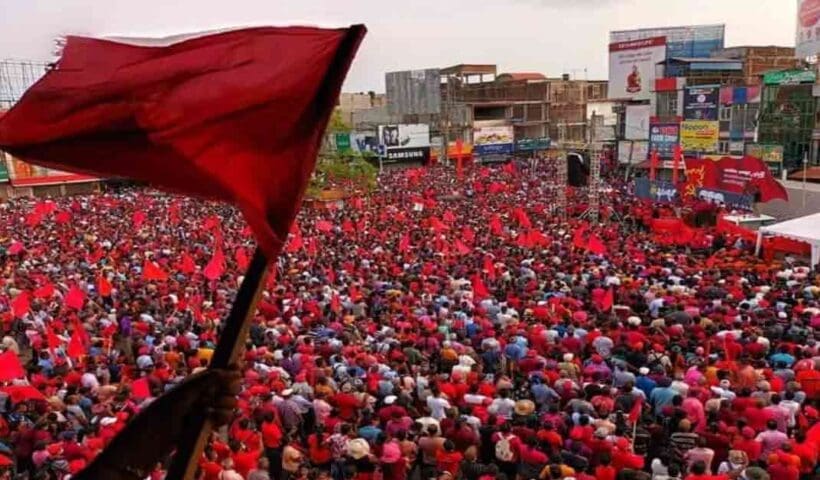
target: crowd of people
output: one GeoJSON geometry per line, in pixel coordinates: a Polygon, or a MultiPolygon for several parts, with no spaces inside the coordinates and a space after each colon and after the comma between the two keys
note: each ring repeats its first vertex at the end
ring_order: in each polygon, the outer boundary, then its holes
{"type": "MultiPolygon", "coordinates": [[[[306,206],[295,223],[287,247],[268,275],[243,354],[243,386],[233,420],[213,433],[199,462],[197,480],[334,479],[705,480],[709,479],[792,480],[818,478],[820,359],[814,331],[820,323],[820,273],[790,258],[764,262],[753,255],[753,246],[707,227],[689,242],[662,241],[646,225],[660,210],[634,199],[627,185],[613,183],[602,199],[601,221],[593,224],[579,216],[581,195],[569,198],[573,209],[557,208],[555,178],[545,167],[468,167],[462,179],[441,168],[386,171],[372,192],[352,194],[342,201],[306,206]]],[[[6,477],[65,480],[83,469],[142,408],[190,374],[206,368],[255,244],[238,212],[225,206],[139,189],[76,197],[10,200],[0,205],[0,260],[2,264],[0,368],[0,460],[6,477]]],[[[161,463],[146,478],[162,480],[167,466],[161,463]]]]}

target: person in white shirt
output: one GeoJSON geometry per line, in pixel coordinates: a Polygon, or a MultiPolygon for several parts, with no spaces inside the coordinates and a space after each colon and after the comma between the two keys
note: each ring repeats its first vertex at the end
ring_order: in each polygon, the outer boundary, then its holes
{"type": "Polygon", "coordinates": [[[509,392],[503,389],[500,393],[500,398],[495,398],[488,408],[488,412],[508,419],[512,418],[513,411],[515,405],[515,401],[509,398],[509,392]]]}
{"type": "Polygon", "coordinates": [[[451,405],[447,399],[443,397],[443,396],[436,386],[432,386],[432,395],[427,398],[427,405],[430,410],[430,416],[437,420],[440,420],[446,417],[446,411],[451,408],[451,405]]]}

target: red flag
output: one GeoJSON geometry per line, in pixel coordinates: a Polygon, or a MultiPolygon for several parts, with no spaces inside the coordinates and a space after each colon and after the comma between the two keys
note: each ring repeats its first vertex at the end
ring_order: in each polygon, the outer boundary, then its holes
{"type": "Polygon", "coordinates": [[[584,239],[584,234],[586,230],[585,228],[579,228],[574,231],[573,236],[573,245],[577,248],[583,249],[587,249],[587,243],[584,239]]]}
{"type": "Polygon", "coordinates": [[[398,251],[401,253],[408,251],[410,247],[410,237],[408,233],[404,233],[401,237],[399,241],[398,247],[398,251]]]}
{"type": "Polygon", "coordinates": [[[508,174],[513,175],[516,173],[516,169],[514,163],[511,161],[507,163],[502,167],[503,172],[508,173],[508,174]]]}
{"type": "Polygon", "coordinates": [[[8,250],[8,254],[11,255],[16,255],[24,251],[25,249],[24,245],[21,242],[17,241],[13,241],[8,250]]]}
{"type": "Polygon", "coordinates": [[[355,227],[353,222],[349,219],[345,219],[342,224],[341,230],[345,233],[350,234],[355,232],[356,227],[355,227]]]}
{"type": "Polygon", "coordinates": [[[210,280],[216,280],[221,277],[224,272],[225,259],[221,248],[217,248],[214,253],[211,259],[204,269],[203,272],[206,278],[210,280]]]}
{"type": "Polygon", "coordinates": [[[656,148],[655,150],[652,151],[650,158],[650,181],[654,181],[656,178],[656,171],[659,165],[659,154],[656,148]]]}
{"type": "Polygon", "coordinates": [[[525,232],[520,232],[516,238],[516,245],[520,247],[528,249],[532,247],[532,243],[530,242],[530,238],[529,234],[525,232]]]}
{"type": "Polygon", "coordinates": [[[55,290],[54,285],[49,282],[46,282],[34,291],[34,297],[42,299],[50,299],[54,294],[55,290]]]}
{"type": "Polygon", "coordinates": [[[333,228],[333,224],[330,222],[326,220],[320,220],[316,222],[316,226],[317,230],[318,230],[325,233],[330,232],[333,228]]]}
{"type": "Polygon", "coordinates": [[[349,296],[352,301],[357,301],[359,300],[361,296],[356,286],[352,284],[348,286],[348,292],[349,296]]]}
{"type": "Polygon", "coordinates": [[[602,255],[606,253],[607,249],[603,243],[596,235],[592,234],[589,238],[587,247],[589,251],[593,253],[598,255],[602,255]]]}
{"type": "Polygon", "coordinates": [[[195,272],[196,268],[196,264],[190,254],[187,251],[182,254],[180,263],[179,268],[180,272],[187,274],[191,274],[195,272]]]}
{"type": "Polygon", "coordinates": [[[342,308],[340,299],[338,295],[334,294],[331,299],[330,307],[332,311],[337,312],[339,312],[342,308]]]}
{"type": "Polygon", "coordinates": [[[0,354],[0,381],[10,381],[25,376],[25,371],[17,355],[12,350],[8,350],[0,354]]]}
{"type": "Polygon", "coordinates": [[[471,252],[471,249],[466,245],[459,239],[455,239],[455,247],[456,251],[458,254],[463,255],[467,254],[471,252]]]}
{"type": "Polygon", "coordinates": [[[490,256],[485,256],[484,259],[483,270],[487,273],[487,277],[491,280],[494,280],[496,277],[495,266],[490,256]]]}
{"type": "Polygon", "coordinates": [[[11,303],[12,313],[17,318],[21,318],[29,312],[30,308],[30,303],[29,292],[23,291],[17,295],[11,303]]]}
{"type": "Polygon", "coordinates": [[[66,352],[70,358],[75,359],[81,357],[85,352],[85,348],[83,340],[84,336],[80,329],[75,324],[75,329],[71,336],[66,352]]]}
{"type": "Polygon", "coordinates": [[[131,384],[131,389],[132,397],[136,399],[146,399],[151,397],[150,386],[148,377],[142,377],[131,384]]]}
{"type": "Polygon", "coordinates": [[[519,207],[514,210],[514,215],[517,221],[522,228],[528,229],[532,227],[531,222],[527,214],[523,209],[519,207]]]}
{"type": "Polygon", "coordinates": [[[325,129],[348,68],[366,30],[362,25],[346,29],[290,28],[261,27],[228,31],[184,40],[170,45],[147,47],[81,37],[68,37],[61,58],[0,121],[0,147],[20,159],[63,170],[134,179],[184,193],[229,201],[240,207],[263,248],[272,258],[283,244],[312,171],[325,129]],[[231,168],[225,169],[225,158],[230,158],[231,168]]]}
{"type": "Polygon", "coordinates": [[[442,217],[442,219],[446,222],[451,223],[456,221],[456,216],[450,210],[446,210],[442,217]]]}
{"type": "Polygon", "coordinates": [[[25,222],[27,226],[32,227],[36,227],[42,222],[43,216],[42,214],[36,212],[32,212],[27,214],[25,218],[25,222]]]}
{"type": "Polygon", "coordinates": [[[235,256],[235,260],[238,267],[242,270],[246,270],[249,264],[249,259],[247,253],[244,248],[241,247],[236,249],[235,256]]]}
{"type": "Polygon", "coordinates": [[[449,230],[449,227],[436,217],[430,217],[430,228],[437,232],[440,232],[449,230]]]}
{"type": "Polygon", "coordinates": [[[494,214],[491,218],[489,224],[490,230],[493,235],[498,236],[503,236],[503,227],[501,219],[498,214],[494,214]]]}
{"type": "Polygon", "coordinates": [[[132,216],[132,222],[135,227],[135,228],[139,229],[147,218],[147,214],[145,212],[141,211],[136,211],[132,216]]]}
{"type": "Polygon", "coordinates": [[[632,408],[630,410],[628,417],[629,422],[633,424],[638,421],[641,415],[642,411],[643,401],[642,397],[635,397],[632,408]]]}
{"type": "Polygon", "coordinates": [[[50,326],[46,325],[46,329],[47,345],[52,354],[61,346],[61,342],[50,326]]]}
{"type": "Polygon", "coordinates": [[[168,279],[168,274],[160,268],[157,264],[150,260],[146,259],[144,262],[142,275],[145,280],[150,281],[164,281],[168,279]]]}
{"type": "Polygon", "coordinates": [[[606,311],[611,310],[614,304],[614,292],[611,286],[606,292],[604,296],[601,301],[601,305],[600,306],[602,311],[606,311]]]}
{"type": "Polygon", "coordinates": [[[475,232],[471,227],[467,226],[465,226],[462,230],[462,237],[466,243],[471,244],[474,242],[475,238],[475,232]]]}
{"type": "Polygon", "coordinates": [[[294,224],[291,232],[291,236],[287,245],[286,250],[288,252],[297,252],[302,248],[304,244],[300,228],[295,224],[294,224]]]}
{"type": "Polygon", "coordinates": [[[83,291],[75,285],[70,288],[64,299],[67,306],[78,310],[82,310],[85,300],[85,295],[83,291]]]}
{"type": "Polygon", "coordinates": [[[474,274],[471,279],[472,288],[475,298],[479,300],[489,297],[490,295],[489,291],[478,274],[474,274]]]}
{"type": "Polygon", "coordinates": [[[71,215],[70,211],[64,210],[62,210],[55,215],[55,222],[59,224],[65,224],[70,222],[71,220],[71,215]]]}
{"type": "Polygon", "coordinates": [[[113,288],[111,284],[105,275],[100,275],[98,279],[98,290],[100,295],[104,297],[108,297],[111,295],[113,288]]]}

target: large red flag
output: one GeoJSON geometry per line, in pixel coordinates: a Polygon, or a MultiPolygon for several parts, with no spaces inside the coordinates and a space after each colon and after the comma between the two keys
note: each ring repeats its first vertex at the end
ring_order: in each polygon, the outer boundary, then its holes
{"type": "Polygon", "coordinates": [[[192,256],[186,251],[182,254],[180,264],[178,268],[181,272],[187,274],[193,274],[196,268],[196,264],[192,256]]]}
{"type": "Polygon", "coordinates": [[[611,286],[606,292],[604,296],[601,301],[601,305],[600,306],[602,311],[606,311],[611,310],[614,304],[614,292],[611,286]]]}
{"type": "Polygon", "coordinates": [[[479,274],[474,274],[471,279],[472,288],[475,298],[479,300],[489,297],[490,295],[489,291],[484,283],[481,278],[479,274]]]}
{"type": "Polygon", "coordinates": [[[459,239],[455,239],[455,247],[456,251],[459,255],[463,255],[467,254],[471,252],[471,249],[459,239]]]}
{"type": "Polygon", "coordinates": [[[23,291],[17,295],[11,303],[12,313],[17,318],[21,318],[29,312],[30,308],[30,303],[29,292],[23,291]]]}
{"type": "Polygon", "coordinates": [[[643,402],[642,397],[636,397],[634,400],[633,405],[628,415],[628,419],[630,423],[634,423],[639,420],[642,412],[643,402]]]}
{"type": "Polygon", "coordinates": [[[70,288],[66,295],[64,300],[66,305],[77,310],[82,310],[85,300],[85,294],[80,288],[75,285],[70,288]]]}
{"type": "Polygon", "coordinates": [[[225,262],[225,258],[221,248],[217,248],[208,264],[206,266],[203,271],[204,275],[210,280],[215,280],[221,277],[224,272],[225,262]]]}
{"type": "Polygon", "coordinates": [[[313,168],[325,128],[347,71],[366,30],[362,25],[341,29],[259,27],[215,33],[160,46],[142,46],[84,37],[68,36],[61,59],[0,120],[0,147],[17,157],[36,164],[75,172],[131,178],[183,193],[228,201],[240,207],[265,252],[274,257],[285,241],[313,168]]]}
{"type": "Polygon", "coordinates": [[[8,381],[25,376],[25,371],[19,359],[15,353],[9,350],[0,354],[0,381],[8,381]]]}
{"type": "Polygon", "coordinates": [[[34,297],[42,299],[49,299],[54,296],[55,290],[54,285],[49,282],[46,282],[34,291],[34,297]]]}
{"type": "Polygon", "coordinates": [[[164,281],[169,278],[168,274],[152,261],[147,259],[144,262],[142,274],[144,279],[150,281],[164,281]]]}
{"type": "Polygon", "coordinates": [[[66,352],[70,358],[76,359],[85,354],[85,349],[83,333],[75,325],[75,329],[71,336],[66,352]]]}
{"type": "Polygon", "coordinates": [[[398,251],[401,253],[408,251],[410,247],[410,238],[408,233],[404,233],[400,238],[398,246],[398,251]]]}

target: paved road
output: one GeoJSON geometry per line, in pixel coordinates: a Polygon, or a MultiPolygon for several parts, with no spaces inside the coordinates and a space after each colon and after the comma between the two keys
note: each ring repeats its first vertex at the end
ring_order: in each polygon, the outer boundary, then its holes
{"type": "Polygon", "coordinates": [[[790,200],[787,202],[777,200],[761,205],[759,209],[761,213],[773,216],[781,221],[812,214],[820,212],[820,184],[814,183],[807,183],[805,194],[804,194],[802,182],[792,181],[785,181],[784,184],[788,191],[790,200]]]}

